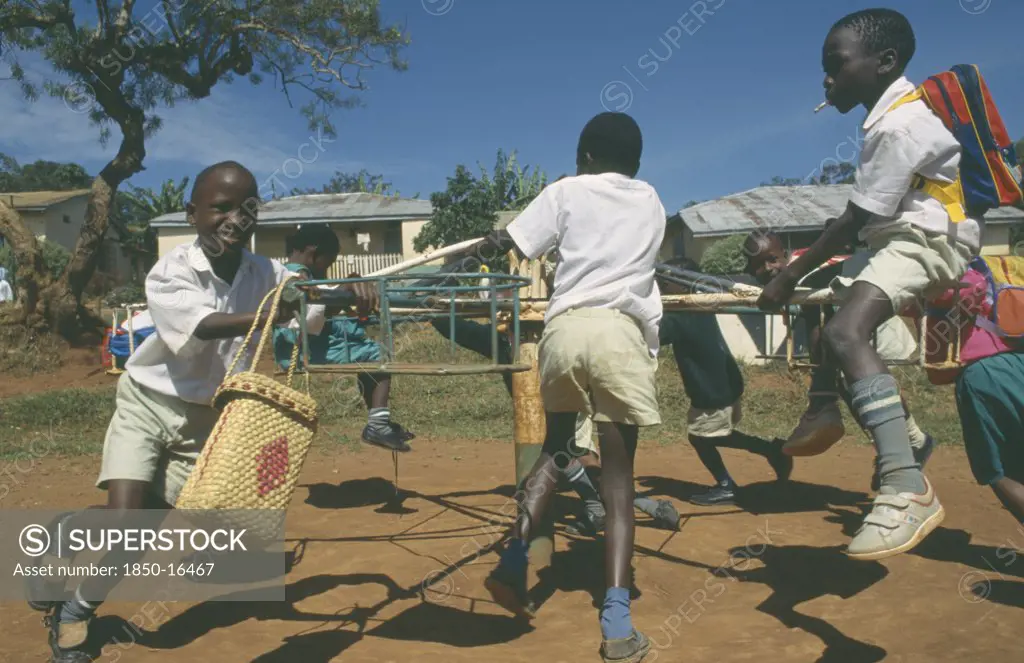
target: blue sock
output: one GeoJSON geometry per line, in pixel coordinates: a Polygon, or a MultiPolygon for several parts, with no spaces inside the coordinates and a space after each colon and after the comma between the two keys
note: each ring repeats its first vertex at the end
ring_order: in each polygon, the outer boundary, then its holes
{"type": "Polygon", "coordinates": [[[501,556],[499,564],[505,570],[517,572],[525,572],[528,562],[528,546],[522,539],[514,538],[510,540],[508,547],[501,556]]]}
{"type": "Polygon", "coordinates": [[[629,610],[630,602],[630,592],[628,588],[613,587],[607,589],[606,595],[601,613],[600,620],[604,640],[613,640],[629,638],[633,631],[629,610]]]}

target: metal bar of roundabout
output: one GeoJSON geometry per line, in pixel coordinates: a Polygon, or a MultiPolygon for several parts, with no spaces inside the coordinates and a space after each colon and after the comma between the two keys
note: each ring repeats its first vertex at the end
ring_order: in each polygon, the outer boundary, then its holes
{"type": "MultiPolygon", "coordinates": [[[[542,335],[548,302],[542,261],[517,261],[510,259],[511,274],[450,272],[427,275],[391,274],[350,279],[294,281],[282,296],[287,300],[299,299],[301,315],[299,321],[304,371],[337,375],[376,372],[407,375],[444,376],[511,373],[514,420],[513,437],[517,487],[521,486],[541,453],[546,433],[545,412],[541,395],[537,347],[542,335]],[[354,295],[338,286],[359,282],[377,282],[381,301],[380,315],[362,319],[365,324],[381,326],[382,362],[370,364],[318,365],[309,363],[307,326],[304,314],[310,304],[320,304],[331,308],[352,306],[354,295]],[[431,321],[444,318],[450,323],[451,362],[429,364],[395,361],[395,326],[402,323],[431,321]],[[491,360],[473,364],[455,364],[456,319],[487,319],[492,327],[490,340],[491,360]],[[510,363],[499,363],[498,333],[507,335],[512,350],[510,363]]],[[[768,314],[755,307],[760,289],[659,264],[658,279],[680,286],[691,294],[671,294],[662,296],[664,311],[685,311],[696,314],[768,314]]],[[[531,569],[535,572],[549,566],[554,549],[552,516],[534,525],[534,537],[530,544],[531,569]]],[[[833,303],[831,290],[797,290],[784,310],[795,315],[801,306],[833,303]]]]}

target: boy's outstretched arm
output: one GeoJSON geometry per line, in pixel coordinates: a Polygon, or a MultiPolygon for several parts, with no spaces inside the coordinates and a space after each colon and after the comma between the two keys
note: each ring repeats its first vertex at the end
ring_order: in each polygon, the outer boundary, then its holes
{"type": "Polygon", "coordinates": [[[777,309],[786,304],[800,280],[812,271],[843,251],[847,246],[855,241],[859,232],[870,219],[872,214],[850,202],[843,214],[834,221],[827,224],[823,232],[807,251],[783,269],[764,289],[756,304],[763,310],[777,309]]]}

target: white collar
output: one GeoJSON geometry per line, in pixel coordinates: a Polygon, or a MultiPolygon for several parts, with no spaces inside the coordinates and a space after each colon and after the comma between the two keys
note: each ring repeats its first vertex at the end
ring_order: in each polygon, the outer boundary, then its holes
{"type": "Polygon", "coordinates": [[[916,88],[906,77],[902,76],[889,86],[869,113],[863,124],[863,130],[867,130],[881,119],[893,104],[904,96],[914,91],[916,88]]]}
{"type": "MultiPolygon", "coordinates": [[[[208,257],[203,250],[198,237],[187,247],[187,259],[190,266],[197,271],[205,271],[215,275],[211,264],[208,257]]],[[[243,248],[241,260],[239,266],[240,273],[244,270],[248,271],[252,263],[252,255],[247,249],[243,248]]]]}

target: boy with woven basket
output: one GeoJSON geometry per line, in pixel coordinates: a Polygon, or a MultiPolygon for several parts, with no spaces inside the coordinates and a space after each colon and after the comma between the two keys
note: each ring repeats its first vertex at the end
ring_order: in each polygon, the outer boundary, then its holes
{"type": "MultiPolygon", "coordinates": [[[[97,486],[108,491],[107,508],[122,511],[172,508],[220,414],[210,403],[241,346],[243,338],[259,320],[265,324],[270,310],[257,313],[266,294],[291,275],[281,264],[245,250],[257,222],[258,186],[251,172],[237,162],[222,162],[209,167],[197,175],[186,211],[189,224],[196,228],[197,241],[177,247],[159,260],[146,278],[146,294],[156,330],[127,362],[117,388],[116,409],[106,434],[101,470],[97,486]]],[[[41,600],[43,586],[30,583],[26,591],[32,608],[47,611],[52,661],[62,663],[91,661],[85,650],[89,624],[98,606],[117,584],[117,578],[96,576],[85,580],[71,600],[54,602],[41,600]]],[[[376,296],[364,283],[352,288],[362,309],[376,306],[376,296]]],[[[294,312],[294,306],[281,301],[277,321],[287,320],[294,312]]],[[[68,532],[76,514],[66,514],[50,526],[54,533],[59,522],[68,532]]],[[[48,554],[36,560],[41,565],[57,561],[48,554]]],[[[314,329],[324,321],[311,318],[307,321],[314,329]]],[[[115,551],[109,554],[124,562],[124,552],[115,551]]]]}

